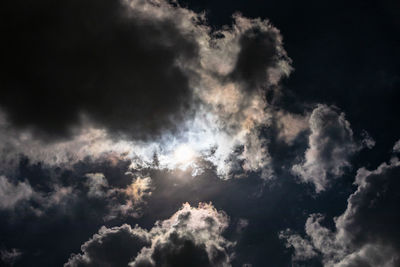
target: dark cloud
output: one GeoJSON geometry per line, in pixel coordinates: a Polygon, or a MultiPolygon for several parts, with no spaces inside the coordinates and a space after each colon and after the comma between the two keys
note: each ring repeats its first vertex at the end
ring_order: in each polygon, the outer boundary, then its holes
{"type": "Polygon", "coordinates": [[[17,249],[15,248],[8,250],[0,250],[0,263],[5,264],[10,266],[14,266],[15,262],[16,263],[23,253],[17,249]]]}
{"type": "Polygon", "coordinates": [[[229,249],[233,244],[220,235],[228,227],[228,218],[226,214],[215,209],[211,204],[199,204],[198,208],[192,207],[188,204],[184,204],[182,208],[166,220],[157,222],[149,232],[137,226],[133,229],[127,224],[109,229],[103,226],[89,241],[82,245],[82,254],[72,255],[65,266],[126,266],[129,262],[129,266],[225,266],[230,266],[229,249]]]}
{"type": "Polygon", "coordinates": [[[108,228],[104,227],[100,228],[99,232],[81,246],[82,254],[72,255],[68,261],[64,266],[69,267],[111,266],[126,266],[132,260],[142,247],[149,244],[149,237],[147,232],[137,227],[132,229],[128,224],[121,225],[123,226],[108,228]]]}
{"type": "Polygon", "coordinates": [[[130,163],[121,161],[116,163],[106,160],[93,161],[89,160],[79,162],[68,169],[57,167],[50,167],[43,164],[34,164],[28,160],[23,159],[19,167],[13,174],[6,178],[2,177],[0,188],[7,191],[0,196],[8,199],[0,209],[1,240],[0,246],[15,247],[24,252],[19,259],[18,264],[22,266],[61,266],[68,258],[72,252],[78,252],[81,245],[103,225],[111,226],[115,223],[119,225],[123,224],[128,217],[136,218],[141,213],[141,209],[145,203],[146,191],[142,193],[140,184],[134,182],[139,178],[125,173],[130,163]],[[59,246],[62,240],[63,245],[59,246]]]}
{"type": "Polygon", "coordinates": [[[277,66],[280,60],[285,59],[287,60],[286,55],[279,50],[281,39],[279,32],[274,30],[264,31],[266,30],[256,26],[249,29],[240,36],[239,42],[240,50],[237,56],[236,64],[229,76],[234,80],[245,84],[246,88],[250,90],[254,90],[258,89],[262,86],[267,86],[270,79],[268,76],[268,70],[277,66]]]}
{"type": "MultiPolygon", "coordinates": [[[[230,224],[224,233],[225,238],[236,243],[234,257],[229,256],[229,260],[233,266],[240,266],[245,263],[250,263],[254,266],[265,266],[266,256],[271,265],[286,265],[290,263],[289,253],[284,250],[284,246],[278,238],[277,233],[283,228],[301,229],[309,213],[325,211],[329,214],[341,212],[347,196],[341,188],[318,195],[317,200],[313,198],[313,186],[302,183],[298,184],[290,174],[290,169],[285,170],[279,163],[285,154],[279,156],[274,150],[276,170],[279,179],[264,181],[255,173],[239,179],[222,180],[218,176],[212,163],[204,162],[204,173],[194,176],[190,168],[185,171],[177,170],[145,168],[139,169],[130,168],[130,162],[111,158],[104,158],[100,160],[88,159],[79,162],[66,169],[62,167],[34,163],[24,159],[15,173],[6,180],[15,185],[19,182],[31,185],[33,194],[30,198],[16,202],[13,209],[0,210],[0,233],[3,243],[9,248],[16,247],[25,252],[20,259],[20,266],[58,266],[64,264],[72,254],[85,253],[79,248],[92,237],[103,225],[108,229],[127,223],[132,226],[138,224],[144,229],[152,229],[156,220],[165,221],[181,207],[183,202],[189,202],[192,208],[200,202],[212,201],[214,206],[230,215],[230,224]]],[[[204,265],[227,261],[226,255],[219,249],[215,250],[216,255],[223,255],[211,261],[204,257],[203,241],[197,241],[198,235],[184,228],[175,235],[158,235],[169,243],[154,243],[154,248],[148,244],[149,254],[143,254],[144,260],[167,261],[164,257],[170,256],[173,260],[188,260],[181,254],[187,250],[206,261],[204,265]]],[[[191,216],[179,220],[183,222],[195,218],[197,213],[191,211],[191,216]]],[[[292,151],[295,145],[284,147],[286,151],[292,151]]],[[[285,162],[284,166],[291,167],[290,163],[285,162]]]]}
{"type": "Polygon", "coordinates": [[[400,150],[399,141],[392,149],[392,142],[399,139],[398,109],[398,51],[394,23],[395,5],[382,6],[388,1],[323,2],[314,0],[306,3],[291,0],[275,1],[188,1],[188,7],[197,7],[195,13],[173,1],[156,0],[61,2],[27,0],[1,3],[2,63],[5,70],[0,76],[0,264],[24,266],[71,266],[197,266],[399,266],[398,203],[398,159],[379,166],[383,156],[390,152],[395,157],[400,150]],[[291,61],[285,53],[287,49],[296,69],[290,80],[280,81],[292,71],[291,61]],[[374,171],[361,169],[355,180],[355,172],[361,165],[374,171]],[[271,23],[278,26],[285,38],[285,50],[281,34],[271,23]],[[157,142],[140,142],[161,136],[157,142]],[[201,11],[207,7],[207,21],[201,11]],[[231,16],[238,9],[243,15],[231,16]]]}
{"type": "Polygon", "coordinates": [[[23,182],[18,182],[14,183],[9,181],[5,176],[0,176],[0,209],[12,209],[20,202],[25,201],[31,198],[33,194],[33,191],[29,183],[23,182]]]}
{"type": "Polygon", "coordinates": [[[397,158],[393,158],[390,164],[383,164],[373,171],[369,171],[364,168],[358,170],[355,182],[358,186],[357,190],[348,199],[347,208],[344,213],[335,219],[335,230],[331,231],[328,227],[324,226],[324,217],[320,214],[314,214],[310,216],[306,223],[305,229],[310,241],[297,235],[283,234],[282,238],[287,239],[287,243],[295,249],[293,260],[305,260],[317,256],[316,250],[322,255],[324,266],[387,266],[392,267],[400,265],[400,237],[398,229],[400,217],[397,211],[397,205],[399,198],[397,191],[399,186],[400,165],[397,158]]]}
{"type": "Polygon", "coordinates": [[[1,19],[2,36],[5,41],[1,43],[2,63],[0,106],[6,113],[9,120],[17,127],[32,129],[48,138],[67,137],[81,122],[81,116],[87,116],[89,120],[113,133],[123,134],[137,138],[157,137],[164,130],[173,130],[182,119],[189,114],[192,97],[187,75],[177,61],[188,62],[196,58],[198,50],[197,45],[188,34],[183,33],[172,19],[167,17],[156,18],[131,9],[122,1],[68,1],[58,2],[44,0],[40,1],[4,1],[1,5],[2,14],[1,19]]]}

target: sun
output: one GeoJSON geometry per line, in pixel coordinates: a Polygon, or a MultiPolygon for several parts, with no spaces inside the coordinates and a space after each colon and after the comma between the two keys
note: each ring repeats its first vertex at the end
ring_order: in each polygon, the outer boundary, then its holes
{"type": "Polygon", "coordinates": [[[173,155],[174,161],[176,165],[184,166],[189,164],[192,163],[196,156],[196,152],[195,151],[190,145],[186,144],[181,144],[183,145],[180,145],[174,150],[173,155]]]}

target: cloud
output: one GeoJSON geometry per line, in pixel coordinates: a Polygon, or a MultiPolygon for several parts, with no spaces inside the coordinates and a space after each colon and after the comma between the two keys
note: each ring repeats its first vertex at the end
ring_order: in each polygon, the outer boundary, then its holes
{"type": "Polygon", "coordinates": [[[309,115],[304,116],[287,112],[283,110],[279,110],[274,114],[278,130],[278,138],[284,141],[288,144],[291,145],[295,139],[300,133],[309,130],[309,115]]]}
{"type": "Polygon", "coordinates": [[[3,263],[9,265],[9,266],[13,266],[18,259],[22,256],[22,252],[19,250],[15,248],[14,248],[10,250],[0,250],[0,258],[3,263]]]}
{"type": "MultiPolygon", "coordinates": [[[[16,176],[9,179],[4,176],[0,176],[0,209],[9,210],[11,214],[20,215],[26,213],[32,213],[37,216],[41,216],[49,209],[56,206],[60,209],[65,208],[66,203],[70,200],[74,200],[76,196],[74,195],[73,188],[68,186],[63,186],[56,182],[47,184],[50,181],[45,181],[38,184],[31,183],[30,179],[20,181],[16,176]]],[[[39,177],[43,179],[47,177],[39,177]]]]}
{"type": "MultiPolygon", "coordinates": [[[[7,10],[7,15],[2,16],[1,23],[7,26],[4,37],[7,42],[2,43],[1,49],[6,52],[1,64],[7,69],[1,76],[2,85],[0,105],[14,126],[24,129],[29,128],[46,139],[65,137],[73,133],[75,128],[82,124],[82,116],[113,133],[122,134],[141,139],[159,136],[163,130],[173,130],[186,114],[190,114],[190,105],[192,98],[188,75],[182,65],[198,59],[198,45],[190,34],[181,30],[179,25],[182,15],[179,10],[169,9],[170,13],[157,16],[140,8],[144,6],[143,1],[136,1],[138,8],[129,8],[129,1],[88,1],[84,3],[80,1],[64,1],[56,5],[52,1],[44,0],[38,4],[34,1],[22,2],[7,1],[2,4],[2,10],[7,10]]],[[[158,8],[156,3],[146,1],[146,5],[158,8]]]]}
{"type": "Polygon", "coordinates": [[[132,160],[134,166],[149,166],[156,151],[161,167],[170,169],[194,165],[195,157],[187,164],[182,164],[173,157],[175,150],[182,146],[189,147],[197,156],[214,163],[217,173],[224,178],[231,178],[242,172],[257,172],[264,178],[272,177],[267,138],[261,133],[265,127],[269,127],[271,118],[267,94],[280,91],[279,81],[291,73],[291,60],[286,54],[280,32],[267,20],[246,18],[239,14],[234,14],[232,25],[213,30],[207,23],[204,15],[165,1],[106,1],[100,4],[92,0],[84,4],[77,1],[70,1],[55,5],[50,1],[44,0],[40,4],[7,2],[3,4],[9,16],[1,18],[9,25],[3,50],[9,51],[4,61],[8,70],[1,78],[4,89],[0,95],[2,112],[0,135],[5,138],[0,150],[13,152],[3,154],[3,163],[13,162],[21,154],[45,163],[70,165],[87,157],[115,156],[132,160]],[[21,30],[29,26],[31,30],[24,36],[21,30]],[[15,21],[16,14],[21,15],[23,19],[15,21]],[[20,97],[14,96],[17,88],[20,97]]]}
{"type": "Polygon", "coordinates": [[[281,231],[279,235],[279,238],[284,239],[286,242],[286,247],[288,248],[293,247],[294,251],[294,255],[292,256],[292,260],[295,261],[302,261],[314,258],[318,255],[312,244],[309,240],[303,238],[299,235],[294,233],[288,229],[285,231],[281,231]]]}
{"type": "Polygon", "coordinates": [[[397,210],[397,205],[399,198],[397,191],[399,184],[400,162],[397,158],[393,158],[390,164],[383,163],[375,170],[369,171],[364,168],[358,170],[355,183],[359,188],[348,198],[346,211],[334,220],[336,229],[333,231],[323,225],[325,218],[320,214],[312,214],[307,220],[305,228],[308,237],[304,239],[297,235],[282,235],[288,246],[292,246],[295,250],[294,260],[303,260],[311,258],[309,245],[322,256],[324,266],[382,266],[393,267],[400,265],[400,238],[398,227],[400,220],[397,210]]]}
{"type": "Polygon", "coordinates": [[[126,224],[119,227],[107,228],[103,226],[91,239],[82,245],[82,254],[71,255],[65,266],[127,266],[170,266],[230,266],[230,257],[229,250],[234,245],[223,237],[222,233],[228,226],[228,217],[224,212],[218,211],[210,204],[199,204],[199,208],[193,207],[185,203],[171,218],[157,222],[152,229],[148,231],[136,226],[132,228],[126,224]]]}
{"type": "Polygon", "coordinates": [[[146,200],[150,197],[154,188],[152,185],[152,181],[150,177],[137,177],[132,179],[132,183],[128,185],[124,188],[109,188],[105,199],[109,202],[108,206],[110,210],[108,215],[104,218],[111,219],[120,216],[126,217],[127,216],[140,217],[146,204],[146,200]]]}
{"type": "Polygon", "coordinates": [[[372,149],[375,145],[376,142],[375,141],[369,134],[367,131],[363,130],[362,133],[363,140],[362,138],[362,144],[363,146],[369,148],[367,149],[372,149]]]}
{"type": "Polygon", "coordinates": [[[104,221],[108,221],[117,218],[140,217],[154,188],[151,178],[139,176],[140,172],[134,174],[125,171],[129,168],[129,163],[104,159],[86,162],[80,162],[68,169],[61,170],[57,165],[52,167],[39,163],[32,163],[27,159],[21,161],[11,177],[0,176],[0,209],[9,211],[8,215],[22,218],[26,216],[45,217],[57,210],[57,216],[75,216],[77,211],[85,210],[89,213],[93,212],[104,221]],[[98,171],[103,170],[109,177],[98,171]]]}
{"type": "Polygon", "coordinates": [[[34,192],[31,186],[26,182],[19,182],[15,184],[11,182],[4,176],[0,176],[0,209],[13,209],[20,201],[29,200],[33,196],[34,192]]]}
{"type": "Polygon", "coordinates": [[[344,113],[339,113],[336,107],[322,105],[318,105],[313,111],[310,117],[309,122],[311,133],[309,137],[309,147],[305,153],[303,162],[292,167],[292,171],[305,182],[310,182],[314,184],[317,192],[323,191],[328,187],[330,178],[340,177],[344,172],[344,167],[350,167],[350,157],[359,150],[359,147],[353,139],[353,132],[350,127],[350,123],[345,118],[344,113]]]}
{"type": "Polygon", "coordinates": [[[238,42],[240,47],[235,64],[230,74],[231,79],[245,84],[247,90],[256,90],[263,86],[267,87],[279,81],[282,74],[277,77],[269,77],[276,75],[275,71],[281,70],[279,71],[289,73],[291,69],[287,64],[286,69],[282,70],[282,66],[278,65],[289,61],[286,54],[285,50],[282,49],[282,38],[279,32],[276,28],[267,28],[268,26],[259,20],[247,21],[240,18],[240,15],[235,15],[240,19],[238,24],[245,23],[249,23],[253,24],[241,34],[238,42]]]}
{"type": "Polygon", "coordinates": [[[129,225],[125,224],[119,227],[106,228],[104,226],[100,228],[99,232],[81,246],[82,254],[71,255],[68,261],[64,266],[72,267],[85,266],[127,266],[128,262],[135,256],[141,247],[148,244],[149,235],[146,231],[138,227],[132,228],[129,225]]]}
{"type": "Polygon", "coordinates": [[[85,175],[88,178],[87,185],[89,187],[88,196],[91,197],[100,197],[104,196],[105,192],[104,192],[107,187],[108,187],[108,183],[106,179],[105,178],[104,174],[100,173],[89,173],[85,175]]]}
{"type": "Polygon", "coordinates": [[[150,177],[146,177],[142,178],[138,177],[132,182],[132,184],[128,186],[125,190],[125,194],[126,194],[131,197],[132,197],[133,201],[136,203],[142,202],[144,197],[150,195],[151,195],[150,188],[151,190],[151,179],[150,177]]]}
{"type": "Polygon", "coordinates": [[[400,152],[400,140],[399,140],[394,144],[393,148],[393,152],[398,153],[400,152]]]}

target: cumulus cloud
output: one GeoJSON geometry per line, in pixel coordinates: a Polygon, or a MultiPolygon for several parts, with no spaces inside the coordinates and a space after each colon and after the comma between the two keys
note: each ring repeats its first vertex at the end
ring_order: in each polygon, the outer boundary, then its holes
{"type": "Polygon", "coordinates": [[[364,168],[359,169],[356,178],[355,183],[359,188],[348,198],[346,211],[334,220],[335,224],[334,232],[323,225],[324,217],[320,214],[313,214],[308,218],[305,228],[307,235],[304,239],[297,235],[286,235],[280,236],[286,240],[288,246],[292,246],[295,250],[294,260],[304,260],[316,255],[308,253],[315,250],[322,255],[324,266],[383,266],[392,267],[400,265],[400,248],[399,244],[400,238],[398,227],[400,219],[397,209],[399,198],[397,191],[399,185],[400,163],[397,158],[393,158],[390,164],[383,163],[375,170],[369,171],[364,168]],[[313,246],[311,251],[310,244],[313,246]]]}
{"type": "Polygon", "coordinates": [[[291,73],[291,61],[283,47],[282,34],[267,20],[246,18],[239,14],[233,16],[233,25],[213,30],[207,23],[204,15],[163,0],[151,1],[106,1],[100,4],[93,0],[83,4],[78,1],[70,1],[56,5],[46,0],[40,4],[8,2],[2,4],[8,15],[2,17],[3,25],[9,25],[3,50],[9,52],[3,62],[8,69],[1,77],[3,88],[0,103],[3,113],[0,133],[4,140],[1,149],[13,153],[4,153],[3,164],[21,153],[37,160],[52,164],[73,163],[87,157],[98,157],[111,154],[132,160],[135,166],[149,165],[155,152],[159,155],[161,168],[172,168],[189,165],[173,157],[175,150],[183,145],[189,147],[198,155],[214,163],[220,177],[229,178],[240,172],[258,172],[264,179],[272,176],[266,138],[262,136],[262,129],[270,125],[269,105],[266,98],[267,92],[279,92],[279,81],[291,73]],[[22,34],[25,27],[30,27],[28,34],[22,34]]]}
{"type": "Polygon", "coordinates": [[[152,229],[148,231],[137,226],[133,228],[126,224],[119,227],[107,228],[103,226],[91,239],[81,246],[82,254],[72,255],[64,266],[162,266],[230,266],[230,249],[234,244],[222,237],[222,232],[228,227],[229,219],[225,213],[217,210],[210,204],[199,204],[199,208],[193,207],[186,204],[167,220],[157,222],[152,229]]]}
{"type": "Polygon", "coordinates": [[[76,210],[85,210],[96,213],[96,216],[108,221],[115,218],[140,217],[149,197],[155,188],[150,177],[143,177],[125,171],[129,166],[128,162],[124,164],[119,161],[105,160],[94,162],[82,162],[71,169],[62,171],[57,166],[52,168],[48,166],[39,164],[21,163],[11,178],[0,176],[0,210],[5,210],[18,217],[22,218],[26,215],[40,217],[45,217],[56,209],[59,216],[74,216],[76,210]],[[94,170],[97,163],[107,170],[108,178],[102,172],[86,172],[86,170],[94,170]]]}
{"type": "Polygon", "coordinates": [[[70,259],[68,261],[64,266],[76,267],[79,266],[127,266],[128,262],[135,256],[141,247],[148,244],[149,235],[146,231],[138,227],[132,228],[129,225],[125,224],[119,227],[106,228],[104,226],[100,228],[99,232],[81,246],[82,254],[71,255],[70,259]]]}
{"type": "Polygon", "coordinates": [[[348,121],[345,118],[344,113],[340,113],[335,107],[324,105],[318,105],[313,111],[309,120],[309,125],[311,133],[309,137],[309,147],[305,153],[303,162],[293,166],[292,170],[302,181],[313,183],[317,192],[325,190],[329,184],[329,178],[335,178],[343,175],[345,167],[350,167],[350,158],[355,152],[359,150],[359,147],[353,139],[353,132],[348,121]]]}
{"type": "MultiPolygon", "coordinates": [[[[249,22],[254,25],[244,30],[239,39],[239,43],[240,49],[237,56],[235,64],[230,74],[230,78],[235,81],[246,84],[246,89],[251,90],[256,90],[266,85],[266,87],[279,81],[281,74],[274,72],[283,70],[279,64],[286,63],[288,59],[285,52],[281,46],[282,39],[278,30],[274,28],[267,28],[267,25],[256,20],[252,21],[248,20],[246,21],[242,19],[237,14],[239,24],[244,23],[248,24],[249,22]],[[269,77],[275,75],[278,74],[278,77],[269,77]]],[[[291,70],[287,64],[286,71],[288,72],[291,70]]]]}

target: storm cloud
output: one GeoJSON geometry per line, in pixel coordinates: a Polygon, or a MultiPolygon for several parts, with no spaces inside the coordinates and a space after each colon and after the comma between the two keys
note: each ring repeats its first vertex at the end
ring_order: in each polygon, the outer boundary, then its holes
{"type": "Polygon", "coordinates": [[[282,238],[286,240],[288,245],[293,247],[295,251],[293,261],[303,261],[321,255],[324,266],[385,266],[392,267],[400,265],[400,250],[399,243],[400,237],[398,233],[399,217],[397,210],[397,204],[399,200],[399,194],[395,192],[397,190],[400,165],[398,158],[392,158],[390,164],[382,163],[376,170],[370,171],[364,168],[358,170],[355,182],[358,188],[347,200],[347,208],[344,213],[334,219],[335,228],[334,232],[324,225],[325,217],[321,214],[312,214],[307,220],[305,228],[308,238],[304,239],[295,234],[282,233],[282,238]]]}
{"type": "Polygon", "coordinates": [[[2,3],[8,15],[2,18],[8,42],[2,44],[7,52],[3,64],[9,66],[1,78],[3,87],[0,103],[2,109],[1,132],[4,136],[3,150],[13,152],[4,154],[6,162],[12,161],[13,154],[25,154],[50,164],[69,163],[78,161],[86,156],[99,157],[111,151],[142,164],[150,162],[155,151],[159,156],[161,165],[174,168],[182,164],[173,159],[174,150],[189,143],[193,154],[214,162],[221,177],[232,178],[238,171],[261,172],[264,179],[274,176],[268,168],[269,160],[266,138],[262,136],[262,130],[270,124],[268,93],[278,91],[281,79],[289,75],[292,69],[279,31],[267,20],[246,18],[239,14],[233,15],[232,25],[216,29],[210,28],[203,14],[163,1],[110,1],[99,4],[93,1],[86,2],[82,7],[75,0],[56,4],[46,0],[39,4],[11,2],[2,3]],[[256,58],[258,63],[250,65],[256,58]]]}
{"type": "Polygon", "coordinates": [[[107,228],[103,226],[91,239],[82,245],[82,254],[73,255],[64,266],[170,266],[230,266],[230,258],[228,250],[234,245],[220,234],[228,227],[229,219],[225,213],[217,210],[210,204],[199,204],[199,208],[193,207],[185,203],[180,210],[164,221],[158,221],[151,230],[147,231],[137,226],[133,228],[126,224],[119,227],[107,228]]]}
{"type": "Polygon", "coordinates": [[[69,1],[4,1],[0,5],[2,71],[0,75],[0,266],[7,266],[261,266],[381,266],[394,267],[400,264],[398,194],[400,128],[397,121],[399,85],[396,10],[400,10],[386,1],[306,1],[255,1],[139,0],[69,1]]]}
{"type": "Polygon", "coordinates": [[[144,12],[130,8],[128,2],[107,0],[100,3],[93,1],[64,1],[57,3],[45,0],[38,3],[34,1],[23,2],[6,1],[1,4],[1,9],[7,12],[0,18],[4,41],[1,46],[3,60],[1,64],[6,71],[1,74],[1,97],[0,105],[13,125],[23,129],[30,128],[47,138],[56,138],[69,136],[82,122],[82,116],[86,116],[94,123],[112,132],[143,139],[149,136],[154,137],[159,136],[162,130],[172,130],[190,111],[192,96],[187,75],[179,63],[196,61],[198,50],[197,44],[190,35],[181,31],[176,21],[169,17],[150,17],[144,12]]]}

